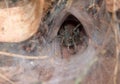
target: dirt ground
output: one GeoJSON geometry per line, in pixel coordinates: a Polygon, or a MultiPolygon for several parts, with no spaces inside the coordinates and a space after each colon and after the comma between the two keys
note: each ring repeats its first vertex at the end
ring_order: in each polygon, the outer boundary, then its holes
{"type": "MultiPolygon", "coordinates": [[[[114,74],[114,70],[116,61],[115,52],[115,47],[113,31],[109,29],[109,17],[105,11],[101,7],[101,11],[95,12],[96,8],[91,8],[84,13],[84,9],[80,7],[83,6],[83,8],[88,7],[88,4],[85,4],[86,0],[75,0],[78,2],[74,2],[73,6],[83,11],[83,12],[79,14],[84,15],[83,16],[79,18],[77,15],[73,13],[74,18],[70,16],[71,20],[70,21],[69,16],[63,21],[62,24],[56,22],[60,22],[62,16],[60,13],[59,19],[53,18],[57,25],[53,26],[54,24],[55,23],[51,23],[52,26],[49,26],[49,29],[47,30],[44,24],[41,24],[40,27],[39,31],[31,38],[23,42],[19,43],[0,43],[0,51],[2,51],[21,55],[26,56],[35,56],[33,57],[42,56],[47,56],[47,58],[43,59],[36,59],[38,60],[20,58],[16,56],[17,57],[9,57],[6,55],[0,55],[0,84],[114,84],[113,82],[114,74]],[[53,35],[49,35],[56,32],[57,27],[59,27],[59,30],[56,37],[49,42],[48,37],[53,35]],[[60,33],[60,29],[62,32],[67,30],[67,34],[65,31],[64,33],[60,33]],[[86,20],[86,17],[90,17],[91,18],[87,18],[89,20],[86,20]],[[77,27],[78,24],[81,24],[81,26],[77,27]],[[81,4],[77,3],[81,1],[81,4]],[[63,36],[60,39],[59,36],[63,36]],[[48,35],[48,31],[51,31],[50,32],[48,35]],[[75,22],[70,22],[73,21],[75,22]],[[94,28],[89,28],[92,27],[94,28]],[[69,35],[68,37],[66,36],[69,35]],[[67,38],[70,37],[72,38],[67,38]]],[[[119,78],[120,74],[120,70],[117,78],[118,78],[117,84],[119,84],[120,83],[119,78]]],[[[88,0],[89,4],[90,0],[88,0]]],[[[101,3],[100,1],[99,6],[101,3]]]]}
{"type": "MultiPolygon", "coordinates": [[[[36,52],[40,55],[42,56],[44,55],[49,57],[51,58],[40,60],[28,60],[17,58],[10,58],[5,56],[1,56],[1,63],[0,71],[2,75],[4,75],[16,84],[113,84],[112,80],[114,68],[115,60],[114,62],[115,57],[108,54],[106,56],[102,54],[106,54],[104,53],[98,54],[98,52],[93,45],[89,45],[86,49],[83,48],[84,51],[80,50],[77,54],[69,56],[68,55],[65,57],[64,58],[61,56],[60,45],[58,40],[56,40],[49,44],[48,44],[40,49],[40,46],[37,46],[36,50],[31,52],[30,53],[24,50],[21,45],[23,44],[24,45],[26,43],[16,44],[6,44],[2,43],[0,44],[0,48],[5,51],[6,51],[5,47],[6,49],[7,47],[7,52],[11,52],[16,53],[16,52],[21,54],[36,55],[35,51],[36,52]],[[18,51],[17,49],[18,46],[18,51]]],[[[6,81],[2,78],[0,78],[1,79],[0,82],[2,84],[9,84],[9,81],[6,81]]]]}

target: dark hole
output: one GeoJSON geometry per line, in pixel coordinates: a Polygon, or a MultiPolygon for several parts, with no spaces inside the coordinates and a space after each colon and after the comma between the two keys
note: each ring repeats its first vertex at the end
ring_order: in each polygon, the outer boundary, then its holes
{"type": "Polygon", "coordinates": [[[120,29],[120,22],[119,24],[119,31],[120,29]]]}
{"type": "Polygon", "coordinates": [[[117,10],[116,14],[118,19],[120,20],[120,9],[118,10],[117,10]]]}
{"type": "Polygon", "coordinates": [[[60,28],[59,32],[58,33],[58,37],[60,37],[60,41],[61,47],[67,47],[65,48],[71,51],[71,49],[73,53],[76,53],[79,49],[80,51],[82,47],[85,47],[86,48],[88,44],[88,37],[84,28],[82,24],[81,25],[81,21],[80,23],[77,18],[76,19],[73,15],[69,15],[63,23],[60,28]]]}

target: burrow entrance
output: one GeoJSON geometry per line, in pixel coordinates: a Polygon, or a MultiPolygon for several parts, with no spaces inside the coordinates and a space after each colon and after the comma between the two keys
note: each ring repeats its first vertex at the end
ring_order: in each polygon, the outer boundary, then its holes
{"type": "Polygon", "coordinates": [[[62,25],[61,25],[59,30],[58,32],[58,36],[60,39],[60,44],[62,48],[62,49],[61,51],[63,55],[64,55],[66,51],[68,55],[69,52],[69,55],[75,54],[79,51],[83,51],[82,50],[87,48],[88,44],[88,40],[89,38],[85,30],[83,25],[82,24],[77,18],[72,15],[69,15],[64,21],[62,25]]]}

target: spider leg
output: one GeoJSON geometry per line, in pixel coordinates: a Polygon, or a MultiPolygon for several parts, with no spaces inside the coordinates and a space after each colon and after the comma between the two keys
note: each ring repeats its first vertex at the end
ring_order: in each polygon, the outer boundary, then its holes
{"type": "Polygon", "coordinates": [[[61,53],[61,57],[63,60],[63,53],[62,48],[63,50],[63,46],[64,36],[63,38],[62,36],[60,46],[62,47],[60,49],[61,53]]]}
{"type": "Polygon", "coordinates": [[[75,54],[77,51],[77,47],[76,43],[74,39],[74,37],[72,38],[74,50],[75,54]]]}

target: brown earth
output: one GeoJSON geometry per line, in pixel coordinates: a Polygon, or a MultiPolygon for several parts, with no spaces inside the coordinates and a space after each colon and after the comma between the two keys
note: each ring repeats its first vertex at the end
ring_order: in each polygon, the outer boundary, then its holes
{"type": "MultiPolygon", "coordinates": [[[[80,15],[74,14],[74,10],[72,13],[72,21],[76,21],[77,18],[77,24],[78,23],[82,25],[81,30],[77,29],[78,33],[76,37],[75,35],[77,32],[71,34],[71,31],[67,32],[67,34],[64,33],[62,37],[63,41],[63,43],[59,37],[60,28],[63,32],[65,29],[61,27],[63,27],[65,23],[64,22],[68,20],[67,16],[62,23],[58,23],[57,22],[61,22],[63,13],[67,13],[63,11],[59,14],[60,15],[55,17],[53,21],[55,21],[56,23],[51,23],[52,27],[50,25],[48,29],[48,24],[41,24],[40,29],[33,37],[28,40],[24,42],[18,43],[0,43],[0,51],[2,51],[14,53],[23,55],[40,56],[48,56],[48,59],[28,60],[15,57],[8,57],[4,55],[1,55],[0,60],[0,84],[113,84],[114,77],[114,70],[116,62],[115,48],[114,37],[113,31],[110,29],[109,24],[110,17],[104,8],[103,8],[105,4],[100,1],[98,5],[101,9],[99,10],[95,7],[90,7],[91,4],[89,4],[91,0],[75,0],[71,6],[76,7],[76,10],[81,11],[80,15]],[[71,35],[68,37],[72,37],[79,39],[83,39],[83,37],[86,37],[85,40],[80,40],[82,41],[76,40],[72,41],[73,44],[74,42],[77,46],[77,50],[74,49],[75,45],[71,46],[67,45],[72,42],[70,38],[66,38],[67,36],[65,35],[71,35]],[[55,37],[52,41],[48,42],[50,38],[47,38],[53,36],[56,35],[55,37]],[[89,25],[91,27],[92,24],[95,27],[89,29],[89,25]],[[59,27],[57,33],[57,35],[56,32],[57,27],[59,27]],[[81,14],[82,16],[78,18],[81,14]],[[55,25],[55,24],[59,24],[60,25],[55,25]],[[90,17],[88,18],[84,18],[86,17],[90,17]],[[69,43],[67,44],[65,43],[65,42],[69,43]],[[87,10],[83,9],[86,8],[87,10]],[[50,34],[55,33],[52,35],[50,34]],[[72,52],[77,51],[74,53],[72,52]],[[58,19],[59,16],[59,21],[58,19]]],[[[71,30],[75,30],[73,29],[77,27],[72,23],[74,22],[70,23],[68,22],[71,30]]],[[[119,84],[120,83],[119,78],[120,74],[120,70],[117,78],[117,84],[119,84]]]]}

